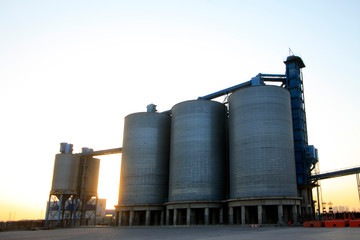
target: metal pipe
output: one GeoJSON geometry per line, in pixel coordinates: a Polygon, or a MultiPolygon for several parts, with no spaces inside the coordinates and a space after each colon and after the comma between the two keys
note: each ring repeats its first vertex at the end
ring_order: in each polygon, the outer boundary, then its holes
{"type": "Polygon", "coordinates": [[[171,115],[171,110],[169,110],[161,112],[162,114],[166,114],[171,115]]]}
{"type": "Polygon", "coordinates": [[[355,174],[360,173],[360,167],[355,167],[353,168],[345,169],[331,172],[323,173],[310,176],[309,178],[312,179],[322,180],[325,179],[338,177],[355,174]]]}
{"type": "Polygon", "coordinates": [[[211,99],[219,97],[225,95],[234,91],[240,88],[244,87],[251,86],[252,81],[251,80],[246,82],[224,89],[219,91],[202,97],[198,97],[198,100],[211,100],[211,99]]]}
{"type": "Polygon", "coordinates": [[[263,77],[273,77],[286,78],[286,75],[282,74],[260,74],[262,78],[263,77]]]}
{"type": "MultiPolygon", "coordinates": [[[[199,97],[198,100],[209,100],[228,94],[235,91],[240,88],[250,86],[252,85],[252,80],[233,86],[219,91],[202,97],[199,97]]],[[[263,74],[259,73],[257,76],[261,78],[262,80],[266,81],[277,82],[281,82],[285,83],[286,77],[286,75],[282,74],[263,74]]]]}
{"type": "Polygon", "coordinates": [[[280,78],[268,77],[270,78],[266,77],[261,79],[265,80],[263,81],[276,82],[281,82],[285,83],[286,79],[287,78],[280,78]]]}
{"type": "Polygon", "coordinates": [[[88,152],[80,153],[81,156],[95,156],[104,155],[115,154],[122,153],[122,148],[115,148],[113,149],[101,150],[90,152],[88,152]]]}

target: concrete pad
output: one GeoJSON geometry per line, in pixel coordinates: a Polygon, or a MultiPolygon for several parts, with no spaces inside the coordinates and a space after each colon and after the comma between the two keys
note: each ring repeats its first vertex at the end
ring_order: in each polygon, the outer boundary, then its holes
{"type": "Polygon", "coordinates": [[[271,240],[287,239],[308,240],[317,240],[321,239],[332,240],[339,240],[337,239],[348,240],[359,239],[360,233],[360,228],[314,228],[292,227],[265,227],[255,228],[235,226],[177,226],[175,227],[166,226],[162,227],[86,227],[67,229],[44,230],[32,231],[16,231],[0,232],[0,239],[3,240],[21,239],[26,240],[63,240],[68,239],[87,240],[110,239],[114,240],[118,239],[127,240],[179,240],[242,240],[248,239],[271,240]]]}

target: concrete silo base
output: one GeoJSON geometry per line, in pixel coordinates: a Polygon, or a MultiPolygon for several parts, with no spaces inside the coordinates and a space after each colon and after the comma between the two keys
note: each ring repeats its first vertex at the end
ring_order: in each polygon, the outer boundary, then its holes
{"type": "Polygon", "coordinates": [[[232,199],[228,200],[228,224],[278,224],[283,225],[289,222],[293,223],[297,223],[300,215],[301,215],[301,202],[302,198],[294,197],[262,197],[258,198],[254,197],[252,198],[248,198],[232,199]]]}
{"type": "Polygon", "coordinates": [[[224,214],[223,209],[224,204],[219,201],[192,201],[190,202],[172,202],[166,203],[166,225],[196,225],[223,224],[223,218],[224,214]]]}
{"type": "Polygon", "coordinates": [[[122,206],[116,206],[116,222],[118,226],[139,226],[160,225],[164,225],[164,217],[165,213],[163,205],[156,205],[150,204],[148,205],[144,205],[122,206]]]}

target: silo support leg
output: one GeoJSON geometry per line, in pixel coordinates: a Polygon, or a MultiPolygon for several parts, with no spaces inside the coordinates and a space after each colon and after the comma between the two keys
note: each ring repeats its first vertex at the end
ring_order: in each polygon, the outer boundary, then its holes
{"type": "Polygon", "coordinates": [[[145,222],[146,226],[149,226],[150,224],[150,215],[151,217],[150,213],[151,214],[150,210],[146,210],[146,224],[145,222]]]}
{"type": "Polygon", "coordinates": [[[60,218],[62,210],[63,195],[63,194],[60,195],[59,204],[58,214],[57,221],[57,225],[61,224],[60,223],[60,218]]]}
{"type": "Polygon", "coordinates": [[[228,210],[228,217],[229,219],[228,220],[229,224],[233,224],[233,207],[229,207],[228,210]]]}
{"type": "Polygon", "coordinates": [[[205,225],[209,225],[209,208],[205,208],[204,218],[205,220],[205,225]]]}
{"type": "Polygon", "coordinates": [[[262,205],[258,205],[258,224],[262,224],[262,216],[263,210],[262,205]]]}
{"type": "Polygon", "coordinates": [[[122,211],[119,211],[118,214],[118,226],[121,226],[122,224],[122,211]]]}
{"type": "Polygon", "coordinates": [[[189,207],[187,208],[186,219],[186,224],[189,225],[191,224],[191,208],[189,207]]]}
{"type": "Polygon", "coordinates": [[[47,227],[48,223],[50,211],[50,209],[51,203],[50,205],[51,201],[51,195],[49,195],[49,198],[46,211],[46,222],[45,223],[47,227]]]}
{"type": "Polygon", "coordinates": [[[169,225],[170,223],[170,210],[168,209],[166,209],[166,225],[169,225]]]}
{"type": "Polygon", "coordinates": [[[298,218],[297,207],[295,204],[294,206],[292,206],[293,221],[293,223],[297,223],[298,222],[298,218]]]}
{"type": "Polygon", "coordinates": [[[223,224],[223,208],[221,207],[219,211],[219,224],[223,224]]]}
{"type": "Polygon", "coordinates": [[[177,225],[177,209],[172,210],[174,211],[173,214],[173,224],[174,226],[177,225]]]}
{"type": "Polygon", "coordinates": [[[77,204],[77,200],[78,200],[76,196],[74,202],[73,214],[72,225],[75,226],[76,220],[76,216],[77,204]]]}
{"type": "Polygon", "coordinates": [[[129,222],[129,226],[133,226],[134,215],[134,211],[132,210],[130,211],[129,222]]]}
{"type": "Polygon", "coordinates": [[[164,225],[164,210],[161,211],[160,221],[160,225],[164,225]]]}
{"type": "Polygon", "coordinates": [[[241,206],[241,224],[243,224],[244,226],[245,222],[245,206],[241,206]]]}
{"type": "Polygon", "coordinates": [[[283,205],[278,205],[278,224],[284,224],[283,220],[284,222],[283,215],[284,215],[283,212],[283,205]]]}

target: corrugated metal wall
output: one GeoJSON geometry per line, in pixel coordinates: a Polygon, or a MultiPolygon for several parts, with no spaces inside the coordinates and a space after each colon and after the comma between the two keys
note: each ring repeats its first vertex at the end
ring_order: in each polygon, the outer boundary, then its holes
{"type": "Polygon", "coordinates": [[[288,90],[275,86],[257,86],[248,88],[241,89],[232,94],[229,99],[229,149],[230,183],[230,198],[259,197],[297,196],[294,150],[290,96],[288,90]]]}

